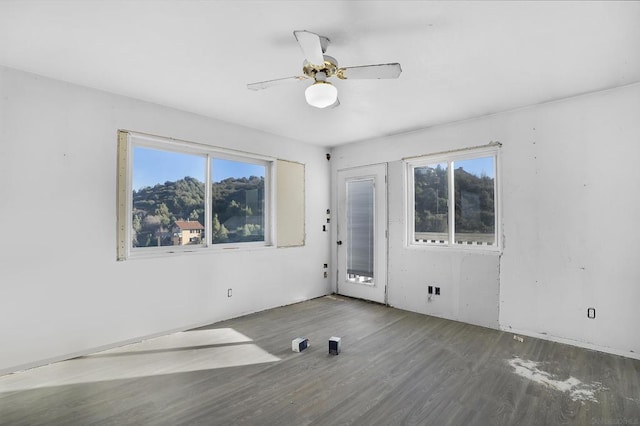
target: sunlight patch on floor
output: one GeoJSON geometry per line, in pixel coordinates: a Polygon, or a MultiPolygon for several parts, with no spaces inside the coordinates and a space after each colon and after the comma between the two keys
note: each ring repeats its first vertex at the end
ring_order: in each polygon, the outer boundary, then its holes
{"type": "Polygon", "coordinates": [[[509,365],[515,369],[515,373],[530,380],[561,392],[568,392],[570,397],[574,401],[579,401],[583,403],[586,401],[594,402],[598,402],[595,396],[595,392],[606,390],[599,381],[588,384],[583,382],[572,376],[564,380],[559,380],[553,375],[541,369],[542,363],[528,360],[524,360],[518,357],[515,357],[508,361],[509,365]]]}
{"type": "Polygon", "coordinates": [[[137,378],[158,375],[170,374],[273,362],[281,360],[258,347],[250,338],[230,328],[221,329],[192,330],[159,337],[69,360],[51,364],[0,377],[0,392],[4,392],[100,381],[137,378]]]}

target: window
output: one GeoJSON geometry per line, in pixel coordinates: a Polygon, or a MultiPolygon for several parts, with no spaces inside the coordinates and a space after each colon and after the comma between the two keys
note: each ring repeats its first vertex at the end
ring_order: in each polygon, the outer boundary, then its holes
{"type": "Polygon", "coordinates": [[[262,164],[251,163],[217,158],[213,158],[211,164],[212,186],[212,243],[216,244],[232,242],[241,242],[264,241],[265,216],[264,212],[265,200],[265,184],[266,166],[262,164]]]}
{"type": "Polygon", "coordinates": [[[131,214],[131,244],[133,248],[182,245],[174,236],[195,231],[197,226],[203,227],[205,206],[206,155],[186,154],[171,150],[141,146],[134,144],[132,148],[132,191],[131,214]]]}
{"type": "Polygon", "coordinates": [[[271,245],[271,239],[269,206],[270,178],[273,160],[233,152],[212,147],[120,131],[118,176],[119,192],[118,196],[119,260],[140,253],[177,251],[244,245],[271,245]]]}
{"type": "Polygon", "coordinates": [[[466,150],[444,155],[425,156],[407,161],[408,199],[408,244],[413,245],[423,245],[498,248],[498,229],[496,181],[498,146],[492,146],[481,149],[466,150]]]}

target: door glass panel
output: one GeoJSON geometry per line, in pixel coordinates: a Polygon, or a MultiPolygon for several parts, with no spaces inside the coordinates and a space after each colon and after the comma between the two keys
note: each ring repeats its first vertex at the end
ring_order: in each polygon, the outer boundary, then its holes
{"type": "Polygon", "coordinates": [[[346,181],[346,196],[347,242],[347,281],[369,284],[373,284],[374,280],[374,191],[374,179],[366,179],[362,180],[346,181]]]}

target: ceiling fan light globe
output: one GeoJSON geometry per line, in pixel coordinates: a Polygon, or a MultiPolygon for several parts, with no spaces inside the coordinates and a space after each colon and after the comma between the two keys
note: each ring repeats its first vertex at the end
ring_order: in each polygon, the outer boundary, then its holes
{"type": "Polygon", "coordinates": [[[337,88],[328,82],[317,81],[305,90],[305,97],[308,104],[317,108],[326,108],[336,103],[337,99],[337,88]]]}

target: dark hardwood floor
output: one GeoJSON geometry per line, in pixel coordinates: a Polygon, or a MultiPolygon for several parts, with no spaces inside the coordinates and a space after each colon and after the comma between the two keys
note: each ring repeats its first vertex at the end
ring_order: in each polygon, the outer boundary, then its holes
{"type": "Polygon", "coordinates": [[[570,424],[583,425],[640,425],[640,361],[527,337],[517,341],[512,334],[413,313],[339,296],[329,296],[229,320],[205,327],[6,376],[0,377],[0,425],[285,425],[292,424],[327,425],[546,425],[570,424]],[[311,347],[300,353],[291,352],[291,339],[301,336],[310,338],[311,347]],[[328,337],[342,337],[342,354],[328,355],[328,337]]]}

